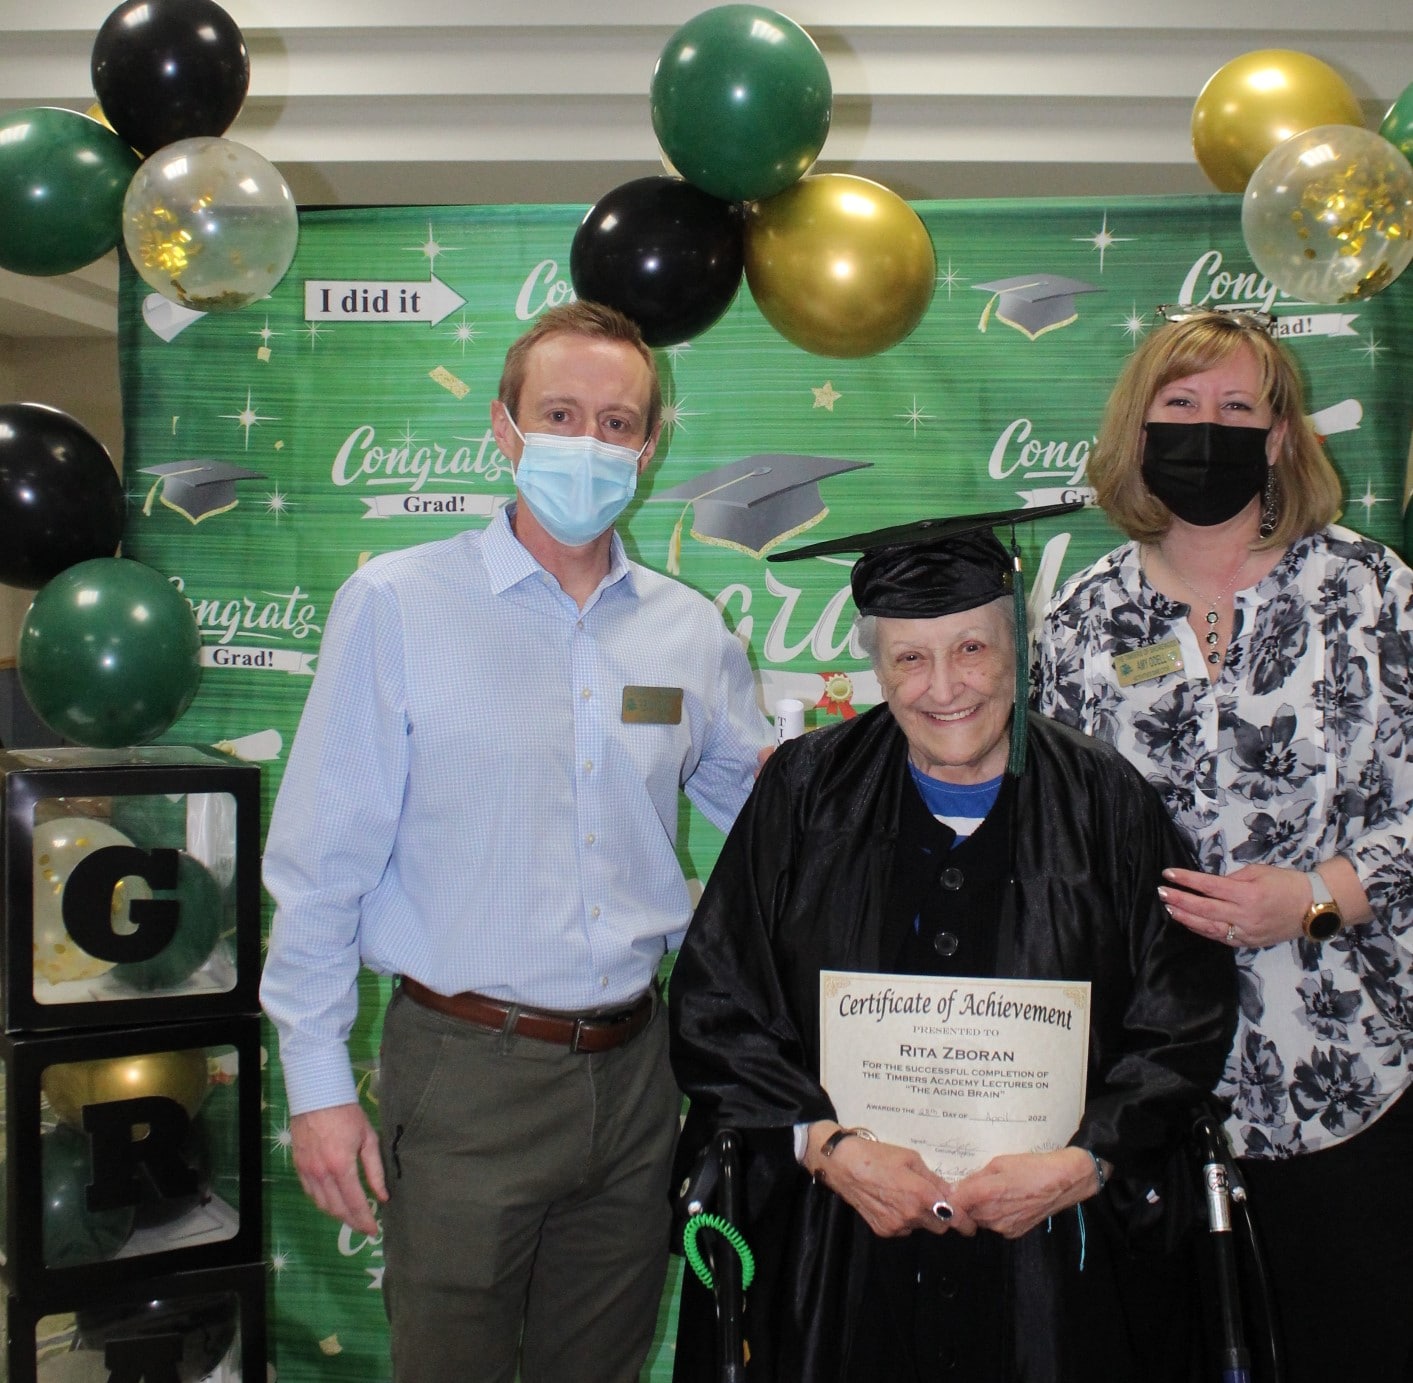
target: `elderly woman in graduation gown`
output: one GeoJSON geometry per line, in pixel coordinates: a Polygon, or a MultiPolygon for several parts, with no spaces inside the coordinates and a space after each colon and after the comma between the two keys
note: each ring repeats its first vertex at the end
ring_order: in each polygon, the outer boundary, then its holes
{"type": "MultiPolygon", "coordinates": [[[[1017,570],[991,523],[1025,514],[934,521],[815,545],[787,556],[863,550],[850,584],[886,705],[779,747],[729,836],[670,978],[673,1069],[691,1102],[678,1156],[683,1174],[718,1128],[738,1129],[744,1151],[745,1233],[757,1263],[744,1314],[745,1377],[791,1383],[959,1378],[971,1383],[1187,1380],[1193,1339],[1190,1258],[1176,1248],[1192,1237],[1196,1183],[1183,1143],[1220,1069],[1236,1018],[1231,954],[1168,920],[1156,894],[1162,869],[1189,859],[1154,791],[1105,745],[1024,712],[1023,606],[1017,570]],[[1086,1104],[1068,1147],[999,1157],[951,1185],[912,1151],[842,1127],[819,1072],[821,970],[1090,981],[1086,1104]]],[[[716,1379],[712,1295],[685,1274],[675,1376],[716,1379]]]]}

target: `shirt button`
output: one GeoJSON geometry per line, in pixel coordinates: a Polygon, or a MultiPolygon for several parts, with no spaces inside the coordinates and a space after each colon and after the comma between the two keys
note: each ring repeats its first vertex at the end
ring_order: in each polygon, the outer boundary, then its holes
{"type": "Polygon", "coordinates": [[[939,956],[949,957],[955,954],[959,947],[959,938],[954,934],[947,931],[940,931],[935,936],[933,942],[933,949],[939,956]]]}
{"type": "Polygon", "coordinates": [[[601,909],[596,905],[590,908],[590,917],[597,919],[601,914],[601,909]]]}
{"type": "Polygon", "coordinates": [[[590,832],[584,836],[585,844],[591,846],[595,843],[596,837],[595,833],[590,832]]]}
{"type": "Polygon", "coordinates": [[[593,764],[592,760],[585,760],[583,764],[583,769],[585,773],[591,772],[593,768],[593,764]]]}
{"type": "Polygon", "coordinates": [[[961,890],[964,880],[963,871],[955,867],[949,867],[942,871],[940,880],[942,888],[949,891],[961,890]]]}
{"type": "Polygon", "coordinates": [[[958,1284],[954,1276],[944,1275],[937,1280],[936,1289],[940,1297],[947,1300],[953,1299],[957,1296],[958,1284]]]}
{"type": "Polygon", "coordinates": [[[590,699],[592,695],[592,690],[588,687],[581,688],[581,699],[586,700],[590,699]]]}
{"type": "Polygon", "coordinates": [[[609,984],[609,978],[606,976],[601,976],[599,983],[602,989],[606,989],[609,984]]]}

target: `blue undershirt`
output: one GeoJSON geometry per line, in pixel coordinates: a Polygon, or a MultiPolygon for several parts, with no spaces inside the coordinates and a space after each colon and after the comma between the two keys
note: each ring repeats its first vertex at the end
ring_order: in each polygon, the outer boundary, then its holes
{"type": "Polygon", "coordinates": [[[1002,775],[977,784],[954,784],[929,777],[909,761],[909,770],[927,808],[934,818],[955,832],[954,848],[976,831],[996,801],[1002,781],[1002,775]]]}

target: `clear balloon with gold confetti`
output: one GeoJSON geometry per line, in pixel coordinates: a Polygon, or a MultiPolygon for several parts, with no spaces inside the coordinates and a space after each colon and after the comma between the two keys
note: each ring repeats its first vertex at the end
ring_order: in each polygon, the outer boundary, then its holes
{"type": "Polygon", "coordinates": [[[293,195],[280,172],[259,154],[241,144],[219,137],[183,139],[160,149],[141,165],[128,187],[123,206],[123,237],[128,254],[141,277],[162,296],[191,310],[213,312],[238,310],[267,295],[281,280],[293,259],[298,239],[298,214],[293,195]]]}
{"type": "Polygon", "coordinates": [[[1242,227],[1246,245],[1258,270],[1292,299],[1316,303],[1340,303],[1366,299],[1388,287],[1413,260],[1413,166],[1391,142],[1366,129],[1344,125],[1324,125],[1303,132],[1275,147],[1254,171],[1243,197],[1242,227]]]}

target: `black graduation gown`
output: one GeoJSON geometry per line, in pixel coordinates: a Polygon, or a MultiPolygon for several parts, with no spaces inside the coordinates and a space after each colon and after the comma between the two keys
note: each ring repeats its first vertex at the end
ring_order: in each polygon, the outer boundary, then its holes
{"type": "MultiPolygon", "coordinates": [[[[1170,1261],[1132,1245],[1174,1236],[1193,1200],[1181,1142],[1220,1073],[1235,1023],[1235,957],[1167,919],[1155,894],[1161,868],[1191,862],[1154,791],[1111,748],[1033,715],[1028,769],[1013,786],[1014,883],[996,920],[995,973],[1004,977],[1089,980],[1092,984],[1087,1103],[1075,1138],[1118,1169],[1105,1193],[1074,1209],[998,1249],[1007,1300],[1007,1333],[998,1346],[995,1378],[1010,1383],[1174,1377],[1163,1356],[1183,1326],[1181,1303],[1166,1300],[1170,1261]]],[[[745,1149],[746,1233],[758,1264],[747,1307],[748,1378],[804,1383],[873,1378],[868,1359],[851,1355],[851,1323],[863,1288],[872,1234],[847,1204],[809,1179],[793,1160],[792,1126],[835,1115],[818,1075],[820,969],[887,970],[912,901],[896,883],[906,849],[901,813],[908,745],[885,705],[856,719],[786,744],[770,759],[726,843],[680,953],[669,987],[673,1067],[692,1104],[678,1153],[681,1171],[718,1127],[739,1129],[745,1149]]],[[[715,1378],[712,1299],[689,1272],[682,1293],[676,1371],[678,1380],[715,1378]]]]}

